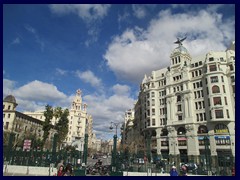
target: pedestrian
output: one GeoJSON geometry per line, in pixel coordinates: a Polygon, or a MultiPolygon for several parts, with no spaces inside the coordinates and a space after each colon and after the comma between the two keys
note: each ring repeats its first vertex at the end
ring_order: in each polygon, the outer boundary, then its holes
{"type": "Polygon", "coordinates": [[[62,176],[73,176],[73,173],[71,164],[67,164],[66,168],[65,169],[64,175],[62,176]]]}
{"type": "Polygon", "coordinates": [[[187,173],[187,167],[184,163],[181,167],[182,172],[183,176],[187,173]]]}
{"type": "Polygon", "coordinates": [[[58,176],[63,176],[64,174],[64,167],[65,166],[61,165],[58,170],[57,175],[58,176]]]}
{"type": "Polygon", "coordinates": [[[57,165],[57,170],[59,170],[60,166],[63,166],[64,168],[64,160],[61,160],[57,165]]]}
{"type": "Polygon", "coordinates": [[[170,176],[178,176],[178,173],[175,166],[172,166],[172,167],[169,173],[170,173],[170,176]]]}

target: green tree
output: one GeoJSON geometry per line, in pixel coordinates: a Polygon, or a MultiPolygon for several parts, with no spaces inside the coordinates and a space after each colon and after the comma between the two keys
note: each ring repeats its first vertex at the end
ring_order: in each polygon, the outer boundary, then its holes
{"type": "Polygon", "coordinates": [[[58,106],[54,112],[56,113],[55,116],[55,117],[59,117],[59,119],[56,125],[56,127],[58,134],[58,147],[60,147],[60,146],[65,140],[68,133],[68,129],[69,121],[68,119],[69,111],[68,109],[65,109],[63,112],[62,109],[59,107],[58,106]]]}
{"type": "Polygon", "coordinates": [[[52,128],[51,120],[52,120],[54,114],[52,106],[48,105],[46,105],[45,108],[46,110],[44,112],[45,120],[43,124],[43,128],[42,128],[44,132],[42,142],[44,143],[39,143],[43,146],[45,144],[47,137],[48,139],[50,129],[52,128]]]}

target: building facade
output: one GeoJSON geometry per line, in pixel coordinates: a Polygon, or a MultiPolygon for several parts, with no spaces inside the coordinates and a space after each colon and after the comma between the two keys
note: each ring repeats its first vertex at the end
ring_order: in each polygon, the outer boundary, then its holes
{"type": "MultiPolygon", "coordinates": [[[[27,115],[17,111],[16,110],[17,105],[15,97],[11,95],[9,95],[4,98],[3,103],[3,132],[12,133],[14,133],[14,137],[13,147],[20,148],[21,145],[23,148],[23,141],[26,140],[30,140],[33,136],[42,139],[44,133],[42,129],[43,125],[43,121],[40,120],[27,115]]],[[[54,134],[57,132],[54,128],[51,128],[49,133],[49,137],[46,139],[45,148],[51,150],[52,148],[54,134]]],[[[32,145],[33,149],[38,147],[35,147],[33,143],[32,145]]],[[[5,140],[8,141],[8,139],[5,140]]]]}
{"type": "Polygon", "coordinates": [[[160,156],[168,155],[177,156],[181,159],[191,156],[196,158],[205,153],[206,149],[204,144],[206,137],[210,144],[211,156],[226,155],[231,155],[235,157],[235,41],[226,51],[218,52],[213,51],[198,57],[192,58],[187,49],[179,41],[178,47],[173,50],[170,56],[170,66],[156,71],[153,71],[149,77],[145,76],[140,86],[140,90],[137,101],[134,107],[134,125],[135,137],[144,137],[146,146],[146,140],[150,135],[151,139],[151,152],[160,156]]]}
{"type": "MultiPolygon", "coordinates": [[[[69,121],[68,134],[65,141],[65,145],[72,145],[77,146],[77,150],[83,151],[84,147],[84,144],[85,134],[88,134],[88,147],[91,147],[92,143],[92,127],[93,119],[91,115],[87,113],[87,104],[82,102],[81,90],[79,89],[78,89],[69,109],[69,115],[68,117],[69,121]]],[[[37,119],[44,121],[45,119],[44,115],[44,111],[38,111],[36,112],[24,112],[24,114],[26,114],[37,119]]],[[[59,121],[54,116],[51,122],[54,125],[59,121]]]]}

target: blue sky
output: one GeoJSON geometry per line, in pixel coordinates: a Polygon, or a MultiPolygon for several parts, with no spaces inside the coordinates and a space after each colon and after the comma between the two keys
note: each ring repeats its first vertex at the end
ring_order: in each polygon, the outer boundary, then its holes
{"type": "Polygon", "coordinates": [[[18,105],[17,110],[23,112],[41,110],[47,104],[69,108],[77,89],[82,89],[83,102],[88,103],[88,113],[93,115],[93,128],[98,138],[108,139],[114,134],[108,130],[111,122],[123,122],[125,111],[133,107],[138,95],[139,86],[145,74],[149,75],[151,71],[167,67],[170,63],[169,57],[171,52],[176,46],[173,42],[179,37],[187,36],[184,45],[193,57],[204,54],[211,50],[218,51],[224,51],[235,38],[235,6],[230,4],[218,5],[219,4],[209,5],[172,4],[166,5],[128,4],[124,5],[108,4],[73,4],[69,5],[65,4],[52,5],[48,4],[21,4],[17,5],[11,4],[3,4],[3,98],[9,94],[15,95],[18,105]]]}

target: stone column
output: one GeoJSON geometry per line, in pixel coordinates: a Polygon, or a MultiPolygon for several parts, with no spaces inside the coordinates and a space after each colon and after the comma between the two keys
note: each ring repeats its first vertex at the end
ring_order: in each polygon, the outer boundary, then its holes
{"type": "Polygon", "coordinates": [[[184,99],[184,112],[185,118],[188,118],[189,117],[188,112],[188,99],[186,96],[184,99]]]}
{"type": "Polygon", "coordinates": [[[197,132],[197,127],[195,125],[191,124],[186,124],[188,125],[185,125],[187,140],[187,145],[188,157],[193,157],[195,163],[199,163],[198,160],[199,162],[198,158],[200,154],[199,150],[199,146],[197,132]]]}
{"type": "Polygon", "coordinates": [[[161,157],[161,134],[162,128],[157,128],[156,131],[157,145],[157,155],[161,157]]]}
{"type": "Polygon", "coordinates": [[[167,120],[168,122],[172,121],[171,114],[171,105],[170,107],[171,103],[170,105],[171,102],[169,98],[167,101],[167,120]]]}

